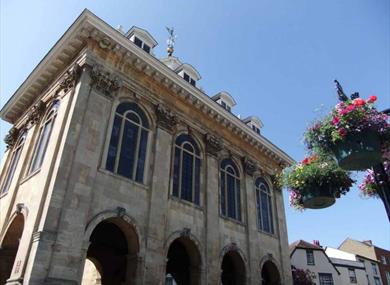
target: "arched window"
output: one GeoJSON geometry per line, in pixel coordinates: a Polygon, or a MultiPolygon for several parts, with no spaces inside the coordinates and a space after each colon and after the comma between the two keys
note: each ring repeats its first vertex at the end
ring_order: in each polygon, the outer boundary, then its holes
{"type": "Polygon", "coordinates": [[[145,114],[142,110],[136,103],[125,102],[118,105],[115,115],[111,136],[106,163],[106,169],[113,172],[138,182],[143,183],[149,131],[149,123],[145,114]]]}
{"type": "Polygon", "coordinates": [[[37,139],[32,158],[28,173],[29,174],[34,172],[40,168],[42,164],[46,151],[48,143],[49,142],[52,130],[57,113],[59,105],[59,101],[57,99],[53,104],[50,110],[44,118],[41,124],[39,131],[38,139],[37,139]]]}
{"type": "Polygon", "coordinates": [[[220,183],[221,191],[221,209],[222,215],[241,221],[241,208],[240,185],[240,175],[238,169],[234,163],[231,159],[226,159],[221,162],[220,171],[221,179],[220,183]]]}
{"type": "Polygon", "coordinates": [[[200,151],[198,146],[194,139],[188,135],[184,134],[177,137],[175,143],[173,178],[173,184],[172,195],[199,205],[200,203],[200,166],[201,162],[200,157],[200,151]]]}
{"type": "Polygon", "coordinates": [[[0,195],[8,192],[10,186],[18,163],[25,140],[26,135],[25,131],[20,137],[17,143],[14,147],[12,151],[11,158],[9,165],[2,184],[1,187],[0,195]]]}
{"type": "Polygon", "coordinates": [[[256,196],[256,200],[258,220],[258,228],[263,231],[273,234],[274,232],[273,225],[272,206],[272,202],[270,190],[267,184],[263,178],[259,178],[255,180],[256,196]]]}

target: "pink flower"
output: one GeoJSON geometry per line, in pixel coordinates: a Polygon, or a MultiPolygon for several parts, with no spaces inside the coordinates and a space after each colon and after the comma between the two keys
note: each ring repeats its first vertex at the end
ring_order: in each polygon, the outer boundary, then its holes
{"type": "Polygon", "coordinates": [[[335,125],[339,124],[340,120],[338,117],[333,117],[332,124],[335,125]]]}
{"type": "Polygon", "coordinates": [[[338,131],[341,137],[342,135],[342,137],[346,136],[347,132],[344,128],[340,128],[338,131]]]}
{"type": "Polygon", "coordinates": [[[353,104],[356,106],[362,106],[366,104],[365,100],[361,98],[357,98],[353,100],[353,104]]]}
{"type": "Polygon", "coordinates": [[[369,103],[372,103],[376,101],[377,100],[377,96],[373,95],[372,95],[368,98],[367,102],[369,103]]]}

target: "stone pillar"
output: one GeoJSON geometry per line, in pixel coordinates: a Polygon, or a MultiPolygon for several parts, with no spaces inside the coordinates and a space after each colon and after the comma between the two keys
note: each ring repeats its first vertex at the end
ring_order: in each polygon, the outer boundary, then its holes
{"type": "Polygon", "coordinates": [[[221,271],[220,256],[220,252],[221,248],[220,244],[219,219],[219,211],[220,207],[219,198],[219,165],[218,154],[222,147],[222,141],[218,138],[208,134],[205,136],[206,148],[206,156],[205,160],[206,164],[206,186],[205,199],[206,219],[205,234],[206,238],[205,245],[205,265],[207,280],[206,284],[220,284],[221,271]]]}
{"type": "Polygon", "coordinates": [[[274,185],[275,207],[275,212],[277,225],[277,229],[279,237],[280,249],[280,256],[281,272],[280,272],[282,284],[291,285],[293,284],[291,269],[290,256],[288,244],[288,240],[286,220],[285,213],[283,198],[283,192],[274,185]]]}
{"type": "Polygon", "coordinates": [[[165,284],[165,269],[166,261],[165,242],[166,238],[165,229],[166,225],[169,187],[170,176],[172,141],[172,136],[171,132],[174,130],[176,123],[176,116],[171,112],[161,105],[157,105],[156,112],[158,120],[158,125],[156,129],[154,156],[149,209],[149,219],[147,227],[146,240],[145,268],[144,275],[144,284],[151,285],[165,284]]]}
{"type": "Polygon", "coordinates": [[[244,176],[244,180],[246,193],[245,197],[246,197],[247,234],[247,247],[248,265],[250,272],[247,272],[247,280],[252,280],[253,285],[259,277],[256,275],[258,271],[258,266],[257,262],[256,253],[257,248],[255,247],[258,243],[257,215],[256,202],[256,198],[254,186],[254,174],[257,170],[256,164],[251,160],[247,158],[243,158],[244,176]]]}

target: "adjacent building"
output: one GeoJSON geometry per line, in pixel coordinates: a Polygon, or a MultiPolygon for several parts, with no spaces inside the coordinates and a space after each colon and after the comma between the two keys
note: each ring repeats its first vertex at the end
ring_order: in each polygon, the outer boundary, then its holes
{"type": "Polygon", "coordinates": [[[343,241],[339,247],[341,250],[355,254],[362,260],[364,260],[366,265],[369,270],[366,271],[370,273],[369,274],[370,284],[376,284],[390,285],[390,251],[377,247],[373,244],[371,240],[363,241],[359,241],[348,238],[343,241]]]}
{"type": "MultiPolygon", "coordinates": [[[[225,90],[210,98],[197,86],[201,76],[193,66],[173,56],[173,45],[171,40],[167,57],[158,60],[153,51],[158,42],[145,30],[134,26],[127,33],[114,29],[86,9],[77,19],[38,65],[1,110],[0,117],[13,125],[6,138],[7,148],[1,167],[0,178],[0,283],[44,285],[101,284],[108,285],[131,284],[240,284],[292,285],[283,197],[282,193],[274,183],[274,175],[294,160],[260,134],[262,123],[255,115],[243,120],[234,115],[233,108],[236,102],[225,90]]],[[[317,280],[336,279],[340,272],[333,266],[327,266],[317,276],[317,280]]],[[[312,262],[327,263],[323,249],[311,248],[312,262]]],[[[303,247],[302,255],[309,256],[303,247]]]]}
{"type": "Polygon", "coordinates": [[[340,272],[337,268],[332,262],[327,255],[324,249],[317,243],[310,243],[302,240],[298,240],[290,245],[290,254],[291,264],[297,268],[305,270],[309,270],[312,274],[313,281],[317,285],[334,285],[341,284],[340,272]]]}

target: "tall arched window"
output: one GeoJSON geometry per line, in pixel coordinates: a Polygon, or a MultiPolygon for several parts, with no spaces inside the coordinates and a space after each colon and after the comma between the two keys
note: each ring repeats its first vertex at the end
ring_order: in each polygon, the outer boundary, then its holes
{"type": "Polygon", "coordinates": [[[195,141],[190,135],[182,134],[176,138],[174,155],[173,184],[172,194],[181,199],[189,201],[199,205],[200,203],[200,168],[201,160],[199,147],[195,141]]]}
{"type": "Polygon", "coordinates": [[[15,172],[16,167],[22,151],[25,140],[26,135],[25,131],[20,137],[17,143],[14,147],[12,151],[10,163],[9,163],[7,171],[4,177],[3,184],[2,182],[1,188],[0,195],[8,192],[15,172]]]}
{"type": "Polygon", "coordinates": [[[241,221],[241,208],[240,185],[240,175],[238,169],[234,163],[231,159],[226,159],[221,162],[220,170],[221,182],[220,180],[221,194],[221,209],[222,215],[241,221]]]}
{"type": "Polygon", "coordinates": [[[111,136],[106,163],[106,169],[113,172],[138,182],[143,183],[149,131],[149,124],[146,115],[140,107],[135,103],[125,102],[118,105],[115,115],[111,136]]]}
{"type": "Polygon", "coordinates": [[[57,113],[59,105],[59,101],[58,100],[53,103],[50,110],[44,118],[41,124],[39,131],[38,139],[37,139],[32,158],[28,173],[29,174],[34,172],[40,168],[43,162],[47,147],[55,120],[57,113]]]}
{"type": "Polygon", "coordinates": [[[272,202],[270,190],[267,184],[263,178],[257,178],[255,182],[256,194],[256,200],[258,220],[258,228],[263,231],[273,234],[274,232],[273,225],[272,206],[272,202]]]}

